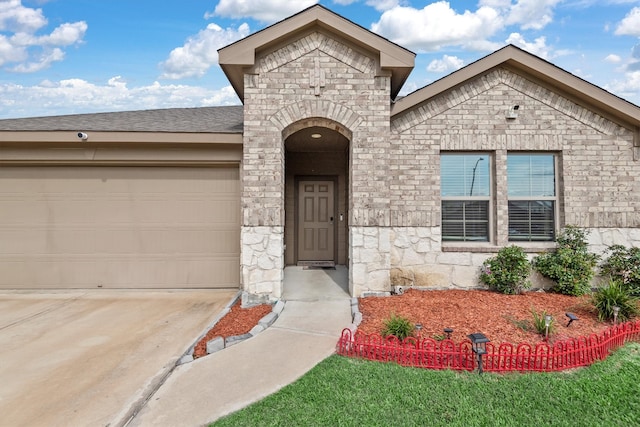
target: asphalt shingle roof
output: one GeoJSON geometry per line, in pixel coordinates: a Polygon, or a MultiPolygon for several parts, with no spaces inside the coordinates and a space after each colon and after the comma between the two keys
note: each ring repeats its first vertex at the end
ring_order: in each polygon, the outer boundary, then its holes
{"type": "Polygon", "coordinates": [[[217,107],[179,108],[133,111],[100,113],[24,118],[0,120],[0,131],[94,131],[117,132],[147,132],[243,133],[243,106],[220,106],[217,107]]]}

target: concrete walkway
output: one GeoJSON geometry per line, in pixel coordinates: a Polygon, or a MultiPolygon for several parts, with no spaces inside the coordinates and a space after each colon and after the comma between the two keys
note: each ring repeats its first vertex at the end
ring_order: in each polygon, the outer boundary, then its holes
{"type": "Polygon", "coordinates": [[[128,425],[133,426],[201,426],[259,400],[296,380],[322,360],[334,353],[336,344],[342,330],[351,323],[349,295],[347,291],[347,270],[339,265],[336,270],[313,269],[305,270],[300,267],[289,267],[285,271],[284,311],[272,326],[254,337],[216,353],[177,367],[172,374],[128,425]]]}

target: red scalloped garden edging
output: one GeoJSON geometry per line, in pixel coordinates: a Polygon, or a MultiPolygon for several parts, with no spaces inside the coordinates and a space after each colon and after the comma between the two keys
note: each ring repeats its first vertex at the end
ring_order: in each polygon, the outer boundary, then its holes
{"type": "MultiPolygon", "coordinates": [[[[606,359],[610,353],[628,342],[640,342],[640,320],[615,325],[598,334],[558,341],[551,345],[544,343],[533,345],[526,343],[515,345],[508,343],[496,345],[490,342],[486,344],[486,353],[483,357],[483,371],[488,372],[546,372],[559,371],[588,366],[597,361],[606,359]]],[[[465,371],[473,371],[477,364],[469,340],[456,343],[448,339],[440,341],[430,338],[418,339],[410,337],[402,341],[393,336],[385,338],[376,334],[364,334],[345,328],[337,344],[336,351],[339,355],[355,358],[397,363],[404,366],[441,370],[446,369],[465,371]]]]}

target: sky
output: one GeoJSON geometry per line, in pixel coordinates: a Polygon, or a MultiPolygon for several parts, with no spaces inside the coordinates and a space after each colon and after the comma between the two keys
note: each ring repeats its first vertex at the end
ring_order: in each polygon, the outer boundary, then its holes
{"type": "Polygon", "coordinates": [[[416,53],[415,67],[400,95],[414,91],[508,44],[514,44],[636,105],[640,105],[640,0],[492,0],[462,1],[371,0],[25,0],[0,0],[0,119],[164,108],[236,105],[241,104],[217,63],[218,49],[317,3],[374,32],[416,53]]]}

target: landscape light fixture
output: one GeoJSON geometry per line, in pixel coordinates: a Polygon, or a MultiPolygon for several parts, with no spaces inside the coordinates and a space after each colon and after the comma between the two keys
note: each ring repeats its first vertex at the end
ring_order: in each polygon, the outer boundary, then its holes
{"type": "Polygon", "coordinates": [[[417,332],[420,333],[423,328],[423,325],[420,323],[416,323],[414,327],[417,332]]]}
{"type": "Polygon", "coordinates": [[[612,307],[614,319],[614,325],[617,324],[617,320],[620,309],[620,307],[618,306],[614,306],[612,307]]]}
{"type": "Polygon", "coordinates": [[[552,316],[549,314],[545,314],[545,341],[548,341],[548,338],[549,328],[551,324],[552,320],[552,316]]]}
{"type": "Polygon", "coordinates": [[[479,332],[468,335],[468,337],[472,344],[472,351],[477,355],[478,363],[478,373],[481,374],[483,373],[483,365],[482,356],[487,354],[486,347],[486,343],[491,341],[483,334],[479,332]]]}
{"type": "Polygon", "coordinates": [[[569,327],[573,321],[575,321],[579,320],[577,316],[575,314],[568,312],[564,314],[567,316],[565,317],[569,318],[569,322],[567,323],[566,327],[569,327]]]}
{"type": "Polygon", "coordinates": [[[449,327],[445,328],[443,330],[446,335],[446,339],[451,339],[451,334],[455,331],[451,328],[447,328],[449,327]]]}

